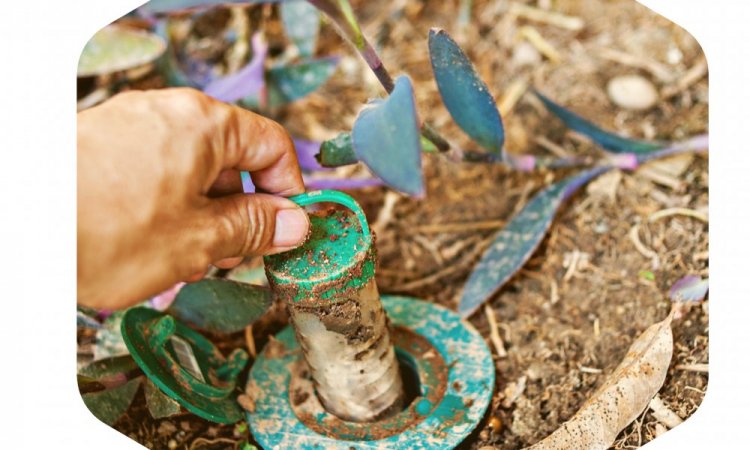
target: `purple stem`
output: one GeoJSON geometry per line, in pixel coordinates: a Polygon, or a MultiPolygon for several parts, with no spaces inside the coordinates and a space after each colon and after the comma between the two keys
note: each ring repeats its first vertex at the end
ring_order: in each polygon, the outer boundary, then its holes
{"type": "Polygon", "coordinates": [[[363,48],[357,50],[376,76],[379,81],[389,95],[394,90],[394,82],[379,56],[374,48],[364,36],[362,36],[363,44],[363,48]]]}
{"type": "Polygon", "coordinates": [[[664,148],[650,153],[638,155],[636,156],[638,164],[642,164],[649,161],[660,158],[688,152],[695,152],[708,150],[708,134],[704,134],[695,136],[684,141],[675,143],[664,148]]]}

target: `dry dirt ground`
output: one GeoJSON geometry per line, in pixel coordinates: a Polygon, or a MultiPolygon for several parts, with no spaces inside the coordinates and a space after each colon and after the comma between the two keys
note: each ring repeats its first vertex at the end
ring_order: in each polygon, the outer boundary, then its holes
{"type": "MultiPolygon", "coordinates": [[[[572,415],[618,364],[636,335],[668,314],[671,306],[666,294],[671,284],[688,273],[708,275],[708,224],[693,217],[674,215],[649,222],[652,213],[677,206],[705,213],[708,202],[708,161],[704,155],[683,157],[641,168],[637,173],[612,172],[583,189],[562,208],[547,237],[528,265],[489,302],[508,355],[494,356],[497,373],[496,389],[489,413],[461,448],[520,449],[546,436],[572,415]]],[[[707,131],[707,77],[701,73],[705,58],[697,42],[679,27],[631,0],[542,0],[526,3],[582,18],[585,26],[577,31],[507,15],[509,1],[475,0],[471,19],[463,30],[456,20],[459,1],[392,1],[384,2],[353,2],[367,34],[381,47],[383,60],[393,74],[406,73],[413,78],[421,114],[454,142],[471,149],[473,145],[450,120],[432,79],[426,44],[428,28],[438,25],[457,37],[502,106],[509,151],[545,155],[557,153],[599,155],[596,149],[552,119],[524,87],[532,86],[606,128],[640,138],[677,140],[707,131]],[[663,94],[655,107],[642,112],[625,111],[612,104],[605,89],[608,79],[622,74],[639,74],[650,80],[663,94]],[[552,48],[552,54],[542,55],[520,36],[530,29],[536,30],[552,48]]],[[[433,155],[425,158],[427,198],[414,200],[373,188],[352,193],[363,204],[379,233],[379,286],[382,292],[413,295],[454,308],[469,271],[500,226],[542,186],[565,175],[559,171],[514,172],[497,165],[455,164],[433,155]]],[[[299,136],[323,140],[349,128],[364,101],[382,94],[375,80],[329,26],[324,26],[318,53],[344,55],[340,70],[320,91],[280,112],[277,118],[299,136]]],[[[698,409],[707,387],[708,302],[702,303],[673,324],[675,343],[673,360],[660,395],[666,405],[684,419],[698,409]]],[[[209,424],[188,414],[164,420],[150,419],[139,393],[133,406],[115,428],[152,448],[225,449],[248,437],[245,428],[209,424]]],[[[636,448],[666,430],[647,410],[620,434],[613,448],[636,448]]],[[[253,330],[259,347],[284,320],[278,313],[253,330]]],[[[481,309],[469,319],[489,342],[487,311],[481,309]]],[[[245,344],[242,336],[220,339],[224,348],[245,344]]],[[[280,27],[273,15],[267,29],[273,44],[280,27]]],[[[365,169],[342,168],[341,176],[365,169]]]]}

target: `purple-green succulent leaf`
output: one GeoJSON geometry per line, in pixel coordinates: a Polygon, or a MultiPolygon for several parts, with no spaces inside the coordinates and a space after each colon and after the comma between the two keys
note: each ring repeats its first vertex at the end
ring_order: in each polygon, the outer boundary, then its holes
{"type": "Polygon", "coordinates": [[[696,275],[687,275],[679,280],[670,288],[669,295],[670,299],[674,302],[695,303],[700,302],[705,299],[708,291],[708,279],[704,279],[696,275]]]}
{"type": "Polygon", "coordinates": [[[296,1],[294,2],[283,2],[280,6],[280,12],[285,31],[287,35],[295,45],[299,51],[300,56],[304,58],[310,57],[314,54],[318,37],[320,26],[320,14],[317,8],[307,1],[296,1]]]}
{"type": "Polygon", "coordinates": [[[129,381],[122,385],[111,389],[83,394],[82,398],[86,406],[93,415],[103,422],[111,426],[124,414],[132,402],[139,387],[141,382],[144,377],[139,377],[129,381]]]}
{"type": "Polygon", "coordinates": [[[265,88],[265,63],[268,52],[268,46],[264,39],[262,34],[258,33],[253,36],[252,41],[253,55],[251,61],[237,72],[215,80],[206,85],[203,90],[206,94],[222,101],[231,103],[239,100],[245,97],[257,95],[265,88]]]}
{"type": "Polygon", "coordinates": [[[422,171],[422,156],[419,126],[413,87],[408,77],[403,76],[396,79],[394,91],[384,100],[372,103],[361,112],[355,121],[352,133],[354,151],[358,159],[367,165],[369,169],[389,186],[401,192],[418,197],[424,195],[424,183],[422,171]]]}
{"type": "Polygon", "coordinates": [[[596,125],[577,114],[561,106],[539,92],[535,91],[536,96],[540,99],[546,108],[557,117],[569,128],[587,137],[607,151],[615,153],[620,153],[647,154],[665,147],[664,143],[637,140],[626,138],[605,130],[596,125]]]}
{"type": "Polygon", "coordinates": [[[647,162],[653,160],[683,153],[707,151],[709,147],[709,141],[708,134],[702,134],[690,138],[686,140],[674,143],[665,147],[649,153],[636,155],[636,160],[639,165],[647,162]]]}
{"type": "Polygon", "coordinates": [[[486,150],[505,159],[503,150],[504,138],[504,130],[502,120],[494,99],[485,83],[481,80],[471,62],[455,41],[444,30],[432,29],[429,35],[429,51],[434,74],[442,100],[454,120],[464,132],[486,150]]]}
{"type": "Polygon", "coordinates": [[[105,358],[98,360],[92,362],[78,371],[78,375],[82,376],[95,381],[107,388],[112,388],[117,387],[136,377],[142,373],[139,367],[133,358],[129,354],[118,356],[105,358]]]}
{"type": "Polygon", "coordinates": [[[126,70],[138,67],[154,61],[164,53],[167,47],[165,40],[160,35],[115,24],[110,24],[97,32],[85,45],[78,62],[77,73],[78,77],[98,76],[126,70]]]}
{"type": "Polygon", "coordinates": [[[310,94],[322,86],[335,72],[339,59],[335,57],[328,57],[310,60],[290,65],[272,68],[268,72],[268,87],[269,105],[273,108],[298,100],[310,94]]]}
{"type": "Polygon", "coordinates": [[[177,319],[190,323],[200,328],[219,333],[230,333],[242,330],[248,325],[259,319],[268,309],[272,303],[270,292],[267,288],[223,279],[204,279],[194,283],[186,284],[178,293],[176,298],[167,311],[177,319]]]}
{"type": "Polygon", "coordinates": [[[145,379],[144,390],[147,408],[154,419],[159,419],[172,416],[178,414],[181,410],[180,404],[158,388],[150,379],[145,379]]]}
{"type": "Polygon", "coordinates": [[[597,176],[611,169],[608,165],[587,170],[546,187],[537,193],[508,223],[497,235],[471,273],[464,287],[458,310],[463,317],[468,317],[474,312],[506,283],[512,276],[518,272],[535,251],[545,236],[561,204],[581,186],[597,176]]]}

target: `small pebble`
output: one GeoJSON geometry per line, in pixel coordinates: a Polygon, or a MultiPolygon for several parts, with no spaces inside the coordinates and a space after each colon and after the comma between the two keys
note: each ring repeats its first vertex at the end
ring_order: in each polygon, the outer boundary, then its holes
{"type": "Polygon", "coordinates": [[[177,443],[174,439],[170,439],[167,444],[168,448],[172,450],[177,448],[177,443]]]}
{"type": "Polygon", "coordinates": [[[598,234],[604,234],[608,232],[609,232],[609,227],[607,223],[603,221],[599,221],[601,222],[596,223],[593,228],[594,232],[598,234]]]}
{"type": "Polygon", "coordinates": [[[645,110],[654,106],[658,99],[658,94],[656,89],[652,83],[644,77],[637,75],[626,75],[614,77],[607,83],[607,92],[610,98],[614,103],[622,108],[632,110],[645,110]]]}
{"type": "Polygon", "coordinates": [[[514,48],[512,58],[512,65],[515,67],[532,66],[540,64],[542,60],[542,58],[538,50],[530,43],[526,41],[521,41],[514,48]]]}
{"type": "Polygon", "coordinates": [[[493,434],[494,433],[499,433],[502,427],[502,421],[497,417],[492,417],[489,422],[489,426],[493,434]]]}

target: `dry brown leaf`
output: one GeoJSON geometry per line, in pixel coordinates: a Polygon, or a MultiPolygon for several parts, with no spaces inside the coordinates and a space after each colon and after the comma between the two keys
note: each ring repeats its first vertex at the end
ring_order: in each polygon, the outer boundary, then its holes
{"type": "Polygon", "coordinates": [[[651,326],[635,340],[624,359],[606,381],[572,418],[550,435],[526,450],[555,450],[572,449],[591,450],[606,449],[611,446],[619,432],[640,415],[663,384],[672,355],[673,343],[670,315],[667,319],[651,326]]]}

